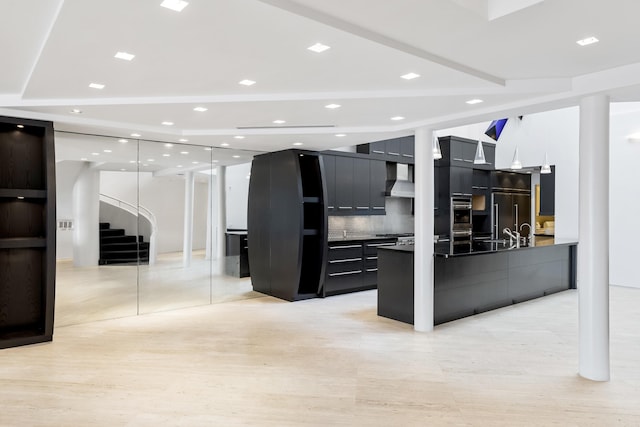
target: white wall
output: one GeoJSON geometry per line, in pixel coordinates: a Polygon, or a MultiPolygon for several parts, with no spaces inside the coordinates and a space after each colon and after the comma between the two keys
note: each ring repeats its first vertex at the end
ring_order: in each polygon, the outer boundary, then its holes
{"type": "Polygon", "coordinates": [[[236,165],[226,167],[226,202],[227,228],[232,229],[247,229],[247,210],[248,206],[249,176],[251,169],[251,163],[236,165]]]}
{"type": "MultiPolygon", "coordinates": [[[[56,163],[56,216],[57,220],[74,220],[73,207],[73,189],[76,181],[79,175],[84,169],[84,163],[77,161],[62,161],[56,163]]],[[[69,260],[73,258],[73,233],[71,230],[65,231],[58,230],[56,238],[56,259],[60,260],[64,259],[69,260]]]]}
{"type": "Polygon", "coordinates": [[[640,208],[640,193],[637,188],[640,181],[640,142],[632,142],[627,139],[628,135],[640,132],[640,103],[611,104],[610,136],[610,284],[635,287],[640,287],[640,280],[638,274],[640,231],[638,223],[640,208]]]}
{"type": "MultiPolygon", "coordinates": [[[[138,179],[140,191],[139,200],[140,205],[150,210],[156,217],[158,230],[157,245],[159,253],[182,251],[183,238],[184,204],[184,178],[180,176],[168,176],[154,177],[151,173],[143,172],[138,176],[137,172],[116,172],[102,171],[100,192],[134,205],[138,205],[138,179]]],[[[197,179],[194,191],[194,224],[193,249],[204,249],[206,241],[207,187],[206,182],[201,182],[197,179]]]]}

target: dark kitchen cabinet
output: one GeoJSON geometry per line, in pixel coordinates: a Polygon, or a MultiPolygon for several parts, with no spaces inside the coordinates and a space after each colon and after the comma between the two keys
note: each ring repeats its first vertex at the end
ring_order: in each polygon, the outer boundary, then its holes
{"type": "Polygon", "coordinates": [[[530,174],[526,174],[514,172],[501,171],[497,171],[492,174],[492,180],[491,184],[493,191],[513,191],[530,192],[531,188],[531,178],[530,174]]]}
{"type": "Polygon", "coordinates": [[[482,143],[486,161],[486,164],[474,164],[478,141],[454,136],[447,136],[443,137],[438,137],[443,158],[438,162],[442,166],[454,166],[488,170],[493,170],[495,163],[495,144],[487,142],[482,143]]]}
{"type": "Polygon", "coordinates": [[[490,188],[490,171],[474,169],[473,171],[472,188],[472,203],[474,215],[483,214],[490,214],[490,197],[491,193],[490,188]]]}
{"type": "Polygon", "coordinates": [[[353,207],[354,205],[356,215],[367,215],[371,212],[370,201],[370,160],[362,158],[353,158],[353,207]]]}
{"type": "Polygon", "coordinates": [[[386,162],[379,160],[370,160],[369,163],[370,167],[369,172],[370,172],[369,205],[371,209],[370,212],[373,215],[385,215],[385,201],[386,171],[386,162]]]}
{"type": "Polygon", "coordinates": [[[225,270],[225,274],[241,278],[250,276],[248,256],[248,240],[246,232],[238,231],[228,231],[226,235],[225,270]]]}
{"type": "Polygon", "coordinates": [[[401,162],[401,158],[400,147],[401,140],[398,138],[394,139],[388,140],[386,142],[386,154],[390,159],[392,161],[401,162]]]}
{"type": "Polygon", "coordinates": [[[53,124],[49,122],[5,117],[0,117],[0,349],[50,341],[53,335],[54,311],[56,227],[55,208],[56,204],[55,179],[54,138],[53,124]]]}
{"type": "Polygon", "coordinates": [[[253,160],[249,187],[248,208],[248,251],[253,290],[290,301],[315,297],[324,284],[327,232],[326,190],[323,185],[324,164],[317,153],[297,149],[257,155],[253,160]]]}
{"type": "Polygon", "coordinates": [[[555,215],[555,166],[551,166],[552,173],[548,174],[540,174],[540,209],[539,216],[551,216],[555,215]]]}
{"type": "Polygon", "coordinates": [[[335,173],[336,185],[335,193],[336,211],[336,215],[352,215],[355,213],[354,198],[354,159],[350,157],[336,156],[336,169],[335,173]]]}
{"type": "Polygon", "coordinates": [[[377,141],[365,144],[361,144],[356,147],[357,153],[369,155],[373,159],[383,160],[391,162],[412,164],[414,163],[415,149],[415,137],[412,135],[409,136],[380,141],[377,141]]]}
{"type": "Polygon", "coordinates": [[[466,196],[471,197],[472,193],[473,179],[473,169],[458,167],[449,167],[450,179],[450,192],[451,196],[466,196]]]}
{"type": "Polygon", "coordinates": [[[323,161],[325,174],[324,175],[325,181],[325,185],[327,196],[327,211],[329,215],[333,215],[337,211],[336,204],[335,193],[336,195],[336,157],[331,155],[323,155],[322,157],[323,161]]]}
{"type": "Polygon", "coordinates": [[[403,159],[403,161],[414,161],[415,153],[415,138],[413,136],[409,137],[400,138],[400,155],[403,159]]]}

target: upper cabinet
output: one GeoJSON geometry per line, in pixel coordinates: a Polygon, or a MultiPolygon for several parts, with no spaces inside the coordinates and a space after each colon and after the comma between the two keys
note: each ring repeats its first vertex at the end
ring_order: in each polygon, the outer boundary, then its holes
{"type": "Polygon", "coordinates": [[[351,155],[333,154],[324,152],[322,156],[324,164],[326,189],[328,204],[327,211],[328,215],[342,216],[349,215],[385,215],[385,207],[386,161],[371,159],[364,157],[351,155]]]}
{"type": "Polygon", "coordinates": [[[555,215],[555,166],[551,166],[552,172],[551,174],[540,174],[540,210],[539,215],[544,216],[551,216],[555,215]]]}
{"type": "Polygon", "coordinates": [[[482,164],[474,164],[475,156],[477,149],[478,141],[459,137],[449,136],[438,138],[443,158],[438,161],[439,166],[451,166],[462,167],[486,170],[493,170],[495,165],[495,144],[487,142],[482,142],[483,150],[485,155],[486,163],[482,164]]]}
{"type": "Polygon", "coordinates": [[[409,136],[374,142],[365,144],[361,144],[356,147],[357,153],[366,154],[375,159],[384,160],[391,162],[412,164],[414,163],[415,143],[415,139],[413,135],[409,136]]]}

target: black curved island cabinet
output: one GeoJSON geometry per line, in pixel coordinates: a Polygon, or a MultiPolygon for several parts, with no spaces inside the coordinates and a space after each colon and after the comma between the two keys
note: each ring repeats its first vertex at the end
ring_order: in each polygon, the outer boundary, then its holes
{"type": "Polygon", "coordinates": [[[322,159],[318,153],[300,150],[287,150],[255,156],[252,163],[248,202],[248,245],[252,284],[255,291],[290,301],[314,298],[320,293],[324,284],[326,256],[327,218],[326,195],[322,159]]]}
{"type": "Polygon", "coordinates": [[[0,117],[0,349],[29,344],[51,341],[53,334],[55,278],[55,247],[56,243],[54,132],[52,122],[5,117],[0,117]]]}

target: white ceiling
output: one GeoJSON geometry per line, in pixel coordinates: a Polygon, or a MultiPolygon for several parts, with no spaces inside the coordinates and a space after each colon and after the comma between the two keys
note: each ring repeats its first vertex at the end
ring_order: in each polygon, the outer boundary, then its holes
{"type": "Polygon", "coordinates": [[[640,27],[636,21],[640,11],[638,0],[393,0],[193,0],[180,14],[160,7],[161,0],[0,0],[0,46],[3,56],[0,84],[0,114],[53,120],[57,130],[120,137],[139,132],[145,139],[173,142],[187,138],[190,144],[210,145],[231,144],[221,155],[235,150],[268,151],[290,148],[294,142],[303,142],[302,148],[327,149],[408,134],[424,124],[437,129],[575,104],[580,97],[594,93],[608,92],[614,101],[640,101],[640,27]],[[327,52],[316,54],[305,49],[318,41],[332,47],[327,52]],[[591,35],[600,39],[599,43],[581,48],[575,41],[591,35]],[[131,63],[113,58],[118,50],[137,55],[131,63]],[[408,81],[399,77],[410,71],[422,76],[408,81]],[[252,87],[237,84],[243,78],[257,81],[252,87]],[[103,90],[88,88],[90,82],[106,84],[103,90]],[[484,99],[482,104],[469,105],[464,101],[474,98],[484,99]],[[342,106],[332,111],[323,107],[332,102],[342,106]],[[192,111],[197,105],[209,108],[205,113],[192,111]],[[276,119],[286,120],[282,128],[272,122],[276,119]],[[404,121],[390,121],[392,116],[404,116],[404,121]],[[173,126],[161,126],[162,121],[175,122],[173,126]],[[82,114],[70,113],[76,107],[82,114]]]}

